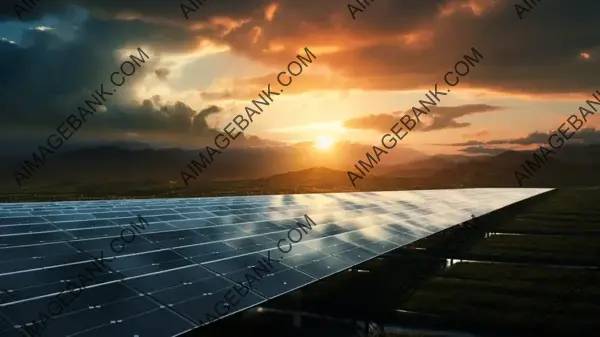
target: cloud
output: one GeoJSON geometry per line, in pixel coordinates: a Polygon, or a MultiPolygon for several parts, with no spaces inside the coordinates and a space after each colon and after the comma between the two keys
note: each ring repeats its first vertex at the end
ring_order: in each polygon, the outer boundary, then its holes
{"type": "Polygon", "coordinates": [[[220,113],[223,109],[219,107],[215,106],[210,106],[210,107],[202,110],[193,118],[192,129],[192,133],[202,135],[206,130],[210,129],[207,124],[206,119],[209,115],[216,114],[220,113]]]}
{"type": "MultiPolygon", "coordinates": [[[[472,87],[523,95],[581,93],[598,89],[594,74],[600,69],[596,56],[600,51],[600,46],[589,33],[597,29],[597,23],[575,19],[600,7],[600,3],[590,0],[585,0],[569,6],[556,2],[545,4],[526,14],[527,18],[520,21],[513,5],[506,1],[476,0],[434,1],[381,1],[369,7],[369,14],[353,20],[342,4],[332,1],[309,0],[300,2],[282,1],[272,20],[265,24],[263,7],[258,3],[255,11],[247,12],[247,23],[223,36],[222,40],[236,52],[264,64],[286,64],[290,56],[305,46],[313,48],[327,47],[332,52],[317,54],[320,65],[329,67],[343,82],[329,81],[335,88],[373,90],[412,90],[418,88],[428,89],[435,83],[443,84],[443,75],[453,70],[454,64],[474,47],[484,56],[461,81],[461,88],[472,87]],[[282,46],[274,53],[270,47],[275,44],[282,46]],[[581,58],[582,51],[591,58],[581,58]],[[256,37],[257,28],[261,33],[256,37]]],[[[303,87],[302,91],[319,90],[323,85],[320,81],[303,87]]]]}
{"type": "MultiPolygon", "coordinates": [[[[111,94],[106,96],[105,106],[98,108],[94,114],[86,117],[87,121],[77,133],[79,138],[83,134],[88,136],[107,137],[134,134],[144,138],[171,140],[181,144],[211,141],[219,130],[209,128],[205,120],[209,115],[219,113],[223,110],[215,105],[202,108],[198,111],[181,101],[167,103],[158,95],[137,102],[131,99],[134,95],[134,89],[147,75],[165,79],[170,71],[165,68],[155,68],[155,64],[160,60],[160,46],[183,49],[185,44],[178,38],[166,43],[155,36],[169,34],[169,30],[162,26],[143,22],[109,21],[90,18],[79,28],[78,37],[74,40],[66,39],[55,30],[35,29],[24,31],[23,43],[15,44],[0,40],[0,100],[6,108],[0,109],[0,131],[27,134],[51,134],[71,114],[79,116],[78,107],[86,107],[85,100],[93,100],[91,94],[102,87],[111,94]],[[110,79],[111,72],[118,71],[123,58],[120,54],[139,56],[136,48],[141,45],[145,46],[143,50],[150,55],[132,76],[126,77],[126,82],[114,92],[110,79]]],[[[238,144],[245,143],[242,135],[238,144]]]]}
{"type": "MultiPolygon", "coordinates": [[[[593,0],[582,0],[568,6],[558,2],[547,3],[526,14],[524,20],[519,20],[513,5],[506,1],[479,0],[381,1],[369,7],[368,13],[358,13],[361,19],[354,20],[343,2],[318,0],[292,1],[248,0],[231,5],[226,2],[214,1],[189,14],[189,20],[185,19],[177,3],[156,0],[140,2],[136,0],[109,1],[95,0],[56,0],[39,6],[23,16],[25,20],[38,19],[47,14],[63,15],[70,5],[77,5],[88,10],[93,18],[104,18],[106,30],[97,34],[108,40],[152,41],[162,50],[190,50],[198,39],[208,40],[228,45],[233,52],[264,64],[286,64],[290,56],[305,46],[317,49],[323,47],[332,52],[318,54],[319,63],[347,80],[338,86],[371,90],[404,90],[422,87],[428,88],[434,83],[441,83],[446,72],[452,70],[454,63],[475,46],[485,57],[461,82],[461,87],[475,87],[525,94],[585,92],[596,89],[597,82],[594,75],[600,68],[596,56],[600,51],[600,46],[590,33],[597,29],[596,22],[576,19],[600,9],[600,3],[593,0]],[[154,27],[143,32],[136,27],[154,27]],[[581,58],[582,52],[591,57],[581,58]]],[[[0,20],[17,20],[12,6],[1,6],[0,20]]],[[[309,85],[303,90],[313,90],[309,85]]]]}
{"type": "MultiPolygon", "coordinates": [[[[126,78],[126,82],[107,98],[108,113],[112,104],[127,108],[137,109],[136,104],[131,102],[136,84],[140,83],[147,74],[152,74],[154,65],[161,58],[157,48],[147,47],[159,42],[154,37],[160,32],[165,35],[164,27],[138,22],[103,21],[90,18],[79,28],[76,40],[67,39],[54,30],[28,30],[23,33],[23,43],[13,44],[0,41],[0,92],[0,99],[7,108],[0,111],[0,128],[29,130],[54,128],[70,114],[78,114],[77,107],[83,105],[86,99],[91,99],[91,94],[102,86],[111,89],[110,76],[124,60],[116,51],[120,51],[126,55],[138,55],[137,48],[142,45],[149,58],[137,68],[135,74],[126,78]]],[[[180,49],[183,42],[173,42],[165,45],[180,49]]],[[[87,123],[85,131],[95,128],[94,123],[87,123]]],[[[41,11],[42,3],[36,10],[41,11]]]]}
{"type": "Polygon", "coordinates": [[[466,105],[451,107],[434,107],[429,115],[431,119],[430,123],[425,127],[420,130],[423,131],[430,131],[455,128],[461,128],[470,126],[470,123],[456,121],[457,118],[475,114],[500,110],[500,107],[483,104],[470,104],[466,105]]]}
{"type": "MultiPolygon", "coordinates": [[[[417,128],[414,130],[423,132],[447,129],[460,128],[472,125],[466,122],[458,122],[456,119],[464,116],[500,110],[500,107],[483,104],[471,104],[451,107],[434,107],[428,114],[428,119],[424,127],[417,128]]],[[[350,119],[344,122],[344,127],[356,129],[369,129],[384,132],[388,132],[393,125],[398,122],[401,116],[405,113],[412,112],[408,110],[403,113],[399,112],[395,112],[387,114],[372,115],[350,119]]]]}
{"type": "MultiPolygon", "coordinates": [[[[23,14],[23,20],[39,27],[53,25],[31,22],[53,14],[61,22],[51,29],[30,29],[23,31],[21,41],[12,44],[0,36],[0,131],[51,132],[104,82],[120,64],[119,52],[133,53],[139,45],[151,53],[149,61],[112,97],[107,110],[97,114],[79,133],[135,132],[143,135],[157,134],[182,139],[192,134],[213,132],[197,114],[212,106],[205,101],[222,99],[255,98],[257,93],[276,78],[275,74],[233,80],[229,83],[200,90],[203,105],[193,108],[184,102],[158,104],[150,98],[132,102],[137,85],[150,78],[155,81],[170,78],[170,67],[157,66],[164,54],[187,55],[198,50],[205,43],[227,47],[230,53],[267,66],[281,69],[306,46],[316,53],[319,67],[328,68],[330,75],[311,73],[295,78],[286,95],[317,90],[401,90],[430,89],[434,83],[443,83],[443,76],[474,46],[484,57],[460,83],[460,88],[480,88],[518,94],[555,94],[589,92],[597,89],[600,45],[594,35],[598,24],[593,20],[580,20],[600,9],[600,3],[592,0],[581,0],[568,5],[560,2],[543,3],[519,20],[512,3],[505,1],[470,0],[432,0],[376,1],[354,21],[344,2],[315,0],[296,1],[246,0],[232,4],[225,1],[208,2],[185,19],[178,3],[159,0],[127,0],[115,1],[93,0],[56,0],[49,2],[40,1],[34,9],[23,14]],[[87,15],[84,19],[72,15],[75,7],[83,9],[87,15]]],[[[466,106],[435,109],[429,116],[431,123],[423,126],[421,131],[427,131],[467,127],[469,122],[457,121],[459,117],[490,110],[469,111],[466,106]]],[[[370,129],[387,130],[395,123],[387,124],[396,113],[364,117],[363,121],[370,129]]],[[[0,6],[0,23],[18,20],[13,6],[0,6]]],[[[355,119],[347,121],[349,127],[364,128],[355,119]]]]}
{"type": "Polygon", "coordinates": [[[160,68],[155,70],[155,75],[161,80],[166,80],[169,74],[170,74],[170,70],[165,68],[160,68]]]}
{"type": "MultiPolygon", "coordinates": [[[[547,132],[533,132],[524,137],[508,139],[500,139],[485,141],[470,140],[466,142],[453,143],[449,144],[436,144],[438,145],[461,146],[471,146],[494,145],[534,145],[547,144],[549,138],[552,134],[559,133],[556,131],[549,131],[547,132]]],[[[583,128],[572,135],[570,134],[576,130],[570,128],[566,133],[570,136],[568,143],[583,143],[587,144],[592,143],[600,143],[600,130],[593,128],[583,128]]]]}
{"type": "Polygon", "coordinates": [[[490,133],[490,132],[485,130],[481,130],[476,132],[463,134],[463,137],[468,138],[473,138],[471,137],[478,138],[482,138],[489,135],[490,133]]]}
{"type": "MultiPolygon", "coordinates": [[[[216,100],[225,100],[234,98],[234,96],[231,92],[227,91],[223,91],[225,92],[201,92],[200,95],[203,100],[211,101],[216,100]]],[[[246,95],[236,95],[235,97],[239,99],[247,98],[246,95]]]]}
{"type": "MultiPolygon", "coordinates": [[[[212,100],[235,99],[242,100],[255,99],[256,93],[263,89],[267,83],[276,83],[278,73],[271,73],[264,76],[248,78],[239,78],[229,79],[226,84],[220,85],[216,85],[208,90],[201,91],[201,97],[206,100],[212,100]]],[[[303,72],[301,76],[292,78],[293,84],[286,88],[286,94],[289,95],[299,94],[310,91],[343,90],[354,89],[362,89],[360,84],[338,76],[337,77],[309,74],[303,72]]],[[[304,51],[291,55],[287,55],[287,62],[290,62],[290,56],[300,55],[308,59],[309,58],[304,51]]],[[[282,81],[286,81],[285,76],[281,76],[282,81]]]]}
{"type": "Polygon", "coordinates": [[[350,119],[344,122],[343,126],[347,128],[371,130],[386,132],[396,123],[399,121],[399,117],[395,112],[391,114],[385,114],[371,115],[350,119]]]}
{"type": "Polygon", "coordinates": [[[474,146],[472,147],[467,147],[459,150],[462,152],[469,154],[490,155],[494,155],[502,153],[510,149],[500,148],[492,148],[480,146],[474,146]]]}

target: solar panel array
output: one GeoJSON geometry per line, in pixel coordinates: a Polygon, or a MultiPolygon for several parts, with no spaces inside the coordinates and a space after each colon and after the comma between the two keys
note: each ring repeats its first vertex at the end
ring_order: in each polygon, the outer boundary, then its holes
{"type": "Polygon", "coordinates": [[[248,286],[246,274],[270,253],[273,259],[283,258],[260,282],[252,283],[251,289],[224,317],[256,305],[351,267],[466,220],[545,192],[550,189],[464,189],[385,192],[252,196],[208,198],[119,200],[0,204],[0,291],[0,322],[0,336],[70,336],[85,337],[126,336],[153,337],[176,336],[207,323],[206,312],[214,313],[214,307],[232,287],[248,286]],[[87,269],[96,269],[93,259],[101,257],[115,259],[105,264],[107,268],[74,299],[62,303],[62,310],[58,313],[56,298],[69,282],[81,284],[78,275],[87,269]],[[305,213],[316,223],[286,255],[277,247],[278,240],[288,238],[289,229],[297,228],[297,222],[306,223],[305,213]],[[132,222],[138,223],[139,215],[150,225],[136,234],[135,239],[115,251],[110,246],[132,222]],[[50,319],[42,323],[42,312],[50,319]],[[37,328],[30,324],[38,320],[37,328]]]}

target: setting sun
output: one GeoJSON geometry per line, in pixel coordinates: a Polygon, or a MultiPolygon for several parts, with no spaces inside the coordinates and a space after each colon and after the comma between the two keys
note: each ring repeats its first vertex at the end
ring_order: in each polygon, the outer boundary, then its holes
{"type": "Polygon", "coordinates": [[[323,136],[319,136],[315,141],[315,147],[318,149],[322,150],[326,150],[330,149],[334,142],[330,137],[323,136]]]}

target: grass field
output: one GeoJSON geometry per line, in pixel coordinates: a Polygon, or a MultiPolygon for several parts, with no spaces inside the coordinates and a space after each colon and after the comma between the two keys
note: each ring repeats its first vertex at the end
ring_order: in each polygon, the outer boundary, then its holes
{"type": "Polygon", "coordinates": [[[566,330],[597,326],[600,315],[600,271],[592,268],[600,263],[600,206],[596,204],[600,197],[599,190],[561,191],[555,192],[535,206],[517,215],[516,219],[506,221],[497,225],[498,232],[522,233],[535,231],[536,235],[493,235],[476,243],[466,252],[467,256],[485,256],[490,263],[458,263],[421,284],[418,290],[405,304],[404,309],[441,315],[455,320],[484,324],[523,327],[550,326],[558,335],[566,330]],[[493,262],[514,257],[528,264],[522,265],[493,262]],[[539,263],[539,259],[549,259],[560,266],[549,266],[539,263]],[[568,264],[576,263],[587,268],[569,268],[568,264]],[[533,219],[533,215],[544,219],[533,219]]]}

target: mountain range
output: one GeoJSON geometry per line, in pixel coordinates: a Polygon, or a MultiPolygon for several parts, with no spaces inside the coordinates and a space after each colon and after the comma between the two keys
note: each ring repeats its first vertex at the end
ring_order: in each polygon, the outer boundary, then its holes
{"type": "MultiPolygon", "coordinates": [[[[105,189],[111,186],[116,189],[126,186],[145,186],[158,185],[168,189],[182,190],[189,189],[196,192],[219,189],[218,185],[229,186],[227,190],[276,189],[297,191],[309,186],[314,190],[325,191],[473,187],[519,187],[514,171],[526,172],[520,166],[527,160],[532,160],[532,151],[507,151],[495,156],[427,155],[407,147],[397,147],[387,155],[381,157],[381,162],[363,179],[358,179],[354,189],[347,175],[348,170],[355,170],[353,166],[370,151],[370,146],[348,143],[337,144],[335,149],[328,151],[315,151],[311,143],[288,146],[225,149],[214,157],[214,161],[185,187],[180,171],[192,172],[186,166],[192,159],[199,160],[198,151],[175,149],[156,149],[135,144],[116,144],[82,148],[48,157],[46,163],[24,182],[24,187],[20,190],[14,179],[14,172],[28,156],[4,156],[0,168],[0,187],[7,192],[24,192],[30,190],[45,190],[62,186],[98,186],[105,189]]],[[[532,177],[523,181],[523,187],[592,186],[600,183],[596,173],[600,168],[600,144],[565,146],[552,155],[532,177]]]]}

